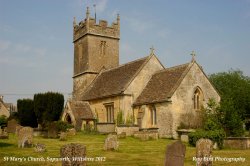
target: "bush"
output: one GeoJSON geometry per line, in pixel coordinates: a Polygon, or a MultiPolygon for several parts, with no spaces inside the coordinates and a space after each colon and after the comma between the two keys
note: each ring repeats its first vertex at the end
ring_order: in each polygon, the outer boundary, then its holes
{"type": "Polygon", "coordinates": [[[117,120],[116,118],[117,125],[121,125],[124,124],[123,113],[122,111],[118,111],[117,116],[117,120]]]}
{"type": "Polygon", "coordinates": [[[206,138],[212,140],[215,144],[216,142],[218,143],[218,147],[221,149],[223,146],[223,141],[225,137],[225,133],[224,130],[220,129],[222,130],[204,131],[206,130],[197,130],[196,132],[190,133],[189,133],[188,137],[189,135],[189,144],[193,146],[196,146],[196,142],[200,139],[202,138],[206,138]]]}
{"type": "Polygon", "coordinates": [[[48,93],[39,93],[34,95],[34,111],[37,117],[38,123],[45,127],[47,122],[48,123],[55,121],[58,121],[60,118],[61,114],[63,110],[64,102],[64,97],[62,94],[58,93],[50,92],[46,92],[48,93]]]}
{"type": "Polygon", "coordinates": [[[57,121],[53,123],[57,124],[56,125],[57,130],[60,132],[60,131],[64,132],[68,130],[67,129],[73,128],[74,126],[65,122],[61,121],[57,121]]]}
{"type": "Polygon", "coordinates": [[[18,119],[19,119],[21,125],[24,126],[36,127],[38,126],[37,122],[37,118],[34,111],[34,107],[33,100],[29,99],[19,99],[17,102],[18,115],[18,119]]]}
{"type": "Polygon", "coordinates": [[[0,117],[0,127],[2,127],[3,125],[3,127],[7,126],[7,120],[6,116],[2,115],[0,117]]]}

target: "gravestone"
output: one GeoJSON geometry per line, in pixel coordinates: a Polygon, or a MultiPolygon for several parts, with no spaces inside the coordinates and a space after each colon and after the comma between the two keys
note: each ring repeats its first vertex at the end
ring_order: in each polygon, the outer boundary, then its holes
{"type": "Polygon", "coordinates": [[[72,128],[67,130],[67,135],[70,136],[75,136],[76,135],[76,131],[75,128],[72,128]]]}
{"type": "Polygon", "coordinates": [[[58,131],[57,127],[55,123],[51,123],[48,127],[48,138],[58,138],[58,131]]]}
{"type": "Polygon", "coordinates": [[[65,132],[61,132],[59,136],[59,140],[62,141],[66,141],[67,137],[67,133],[65,132]]]}
{"type": "Polygon", "coordinates": [[[33,138],[33,128],[29,127],[24,127],[20,129],[18,133],[18,147],[24,148],[26,147],[30,147],[32,146],[33,138]]]}
{"type": "Polygon", "coordinates": [[[186,149],[185,145],[180,141],[178,141],[174,142],[174,143],[167,146],[166,151],[165,162],[165,166],[184,166],[184,162],[186,149]]]}
{"type": "Polygon", "coordinates": [[[117,135],[119,139],[120,138],[126,138],[126,132],[123,132],[117,135]]]}
{"type": "Polygon", "coordinates": [[[72,143],[70,144],[64,145],[60,150],[60,156],[61,158],[65,158],[65,160],[62,160],[62,166],[86,166],[86,161],[84,161],[84,159],[86,156],[86,146],[80,144],[76,144],[72,143]],[[72,160],[74,159],[80,159],[78,160],[72,160]]]}
{"type": "Polygon", "coordinates": [[[8,139],[9,138],[8,133],[4,130],[6,129],[1,129],[0,127],[0,139],[8,139]]]}
{"type": "Polygon", "coordinates": [[[213,142],[211,140],[207,139],[199,139],[196,143],[196,159],[197,157],[196,164],[198,166],[212,166],[212,157],[211,155],[213,147],[213,142]]]}
{"type": "Polygon", "coordinates": [[[19,125],[17,121],[14,119],[12,119],[8,121],[7,124],[7,132],[11,133],[15,133],[16,131],[16,126],[19,125]]]}
{"type": "Polygon", "coordinates": [[[22,127],[24,126],[18,125],[17,124],[15,133],[18,137],[18,134],[21,128],[24,128],[22,127]]]}
{"type": "Polygon", "coordinates": [[[46,151],[46,146],[43,144],[38,143],[36,144],[35,145],[35,149],[34,147],[35,152],[37,152],[41,153],[46,151]]]}
{"type": "Polygon", "coordinates": [[[104,150],[118,150],[119,144],[117,137],[117,135],[115,135],[109,134],[107,138],[105,140],[104,146],[104,150]]]}

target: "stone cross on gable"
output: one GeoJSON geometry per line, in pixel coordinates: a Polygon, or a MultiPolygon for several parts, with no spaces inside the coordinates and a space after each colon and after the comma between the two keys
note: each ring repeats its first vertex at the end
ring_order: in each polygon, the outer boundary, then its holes
{"type": "Polygon", "coordinates": [[[195,59],[195,55],[196,57],[195,51],[191,51],[193,52],[190,54],[192,57],[192,61],[196,60],[195,59]]]}
{"type": "Polygon", "coordinates": [[[155,50],[153,46],[150,48],[151,52],[150,54],[152,54],[150,55],[154,54],[154,50],[155,50]]]}

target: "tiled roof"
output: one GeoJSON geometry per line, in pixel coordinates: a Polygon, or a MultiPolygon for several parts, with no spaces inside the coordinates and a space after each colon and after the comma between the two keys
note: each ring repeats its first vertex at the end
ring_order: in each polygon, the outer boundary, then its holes
{"type": "Polygon", "coordinates": [[[171,97],[175,91],[186,72],[185,72],[189,67],[190,63],[186,63],[188,64],[185,64],[169,68],[167,68],[158,72],[154,74],[142,92],[139,96],[134,103],[134,105],[140,105],[144,104],[155,103],[165,101],[167,101],[167,98],[171,97]]]}
{"type": "Polygon", "coordinates": [[[94,119],[94,116],[91,110],[90,106],[88,102],[78,101],[70,101],[69,103],[72,111],[74,115],[75,118],[78,119],[94,119]]]}
{"type": "Polygon", "coordinates": [[[89,100],[101,98],[116,95],[122,94],[125,89],[130,82],[135,76],[136,74],[141,68],[146,61],[147,61],[148,57],[144,57],[146,58],[139,59],[112,69],[101,72],[82,96],[82,100],[89,100]]]}

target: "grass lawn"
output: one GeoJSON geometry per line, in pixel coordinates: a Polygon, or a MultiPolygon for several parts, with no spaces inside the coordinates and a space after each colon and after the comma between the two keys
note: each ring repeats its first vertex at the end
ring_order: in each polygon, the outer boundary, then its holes
{"type": "MultiPolygon", "coordinates": [[[[88,165],[116,165],[120,166],[125,165],[133,166],[134,165],[145,166],[164,165],[164,161],[166,148],[166,145],[173,143],[176,140],[164,139],[145,141],[141,141],[135,138],[129,137],[119,140],[120,144],[118,151],[104,151],[103,148],[104,141],[106,136],[104,135],[94,135],[79,133],[75,136],[69,137],[67,141],[60,141],[57,139],[47,139],[40,137],[34,137],[33,143],[41,143],[46,145],[47,152],[41,153],[36,153],[33,148],[26,148],[22,149],[17,147],[17,138],[14,134],[10,134],[8,139],[0,139],[0,166],[9,165],[14,165],[12,166],[21,165],[61,165],[61,162],[52,162],[46,161],[47,157],[53,158],[60,157],[59,153],[60,149],[64,144],[73,143],[80,143],[86,145],[87,149],[87,157],[91,158],[100,157],[105,157],[105,161],[101,162],[93,161],[95,162],[88,162],[88,165]],[[4,161],[8,157],[17,157],[28,160],[32,157],[37,159],[43,157],[45,161],[4,161]]],[[[214,150],[212,154],[215,157],[231,157],[235,158],[240,157],[245,158],[246,162],[235,162],[217,161],[212,164],[215,166],[219,165],[232,166],[238,166],[242,165],[246,166],[250,166],[250,150],[236,150],[224,149],[222,150],[214,150]]],[[[195,165],[193,158],[195,155],[195,148],[190,146],[186,144],[185,166],[191,166],[195,165]]]]}

